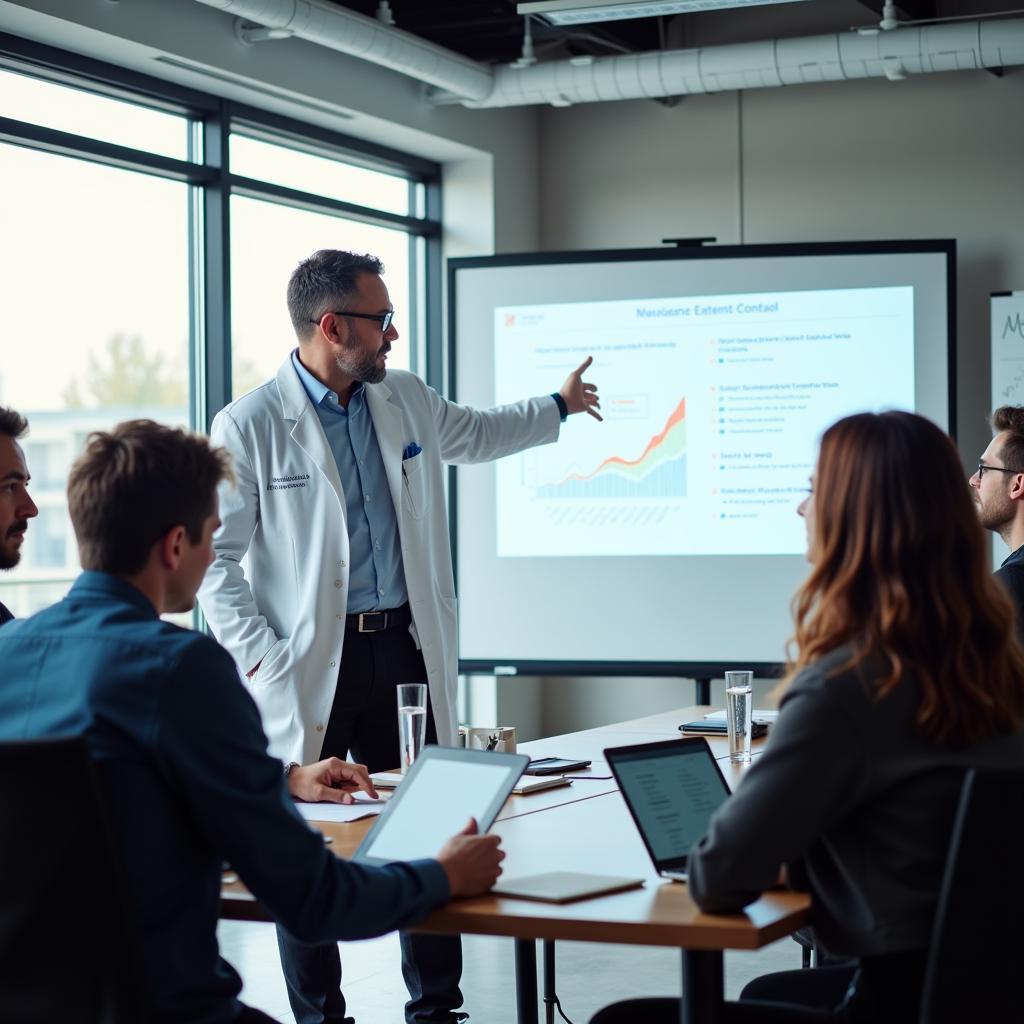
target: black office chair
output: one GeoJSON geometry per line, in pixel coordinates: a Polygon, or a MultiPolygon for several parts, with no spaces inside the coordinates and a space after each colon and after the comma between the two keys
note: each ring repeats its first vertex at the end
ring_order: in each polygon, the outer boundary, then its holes
{"type": "Polygon", "coordinates": [[[964,780],[937,911],[924,986],[920,1024],[960,1024],[969,1020],[992,1021],[1021,1019],[1021,965],[1024,961],[1024,880],[1021,873],[1024,850],[1024,772],[984,773],[969,771],[964,780]]]}
{"type": "Polygon", "coordinates": [[[131,941],[122,878],[99,787],[96,769],[81,737],[0,743],[0,1019],[22,1024],[136,1024],[145,1020],[137,980],[135,945],[131,941]]]}
{"type": "MultiPolygon", "coordinates": [[[[929,952],[918,1024],[964,1024],[969,1021],[1016,1021],[1021,1019],[1020,971],[1024,958],[1024,881],[1021,861],[1024,856],[1024,772],[982,773],[972,770],[966,774],[954,823],[929,952]]],[[[607,1007],[591,1023],[624,1019],[619,1008],[629,1005],[621,1003],[607,1007]]],[[[669,1000],[651,1001],[650,1006],[667,1017],[669,1000]]]]}

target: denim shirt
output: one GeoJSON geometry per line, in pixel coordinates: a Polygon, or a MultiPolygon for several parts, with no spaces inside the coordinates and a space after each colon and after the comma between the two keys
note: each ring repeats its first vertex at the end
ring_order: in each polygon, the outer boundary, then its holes
{"type": "Polygon", "coordinates": [[[131,584],[105,573],[83,572],[63,601],[29,618],[13,621],[0,629],[0,741],[85,734],[97,764],[126,871],[128,892],[143,961],[145,987],[155,1024],[221,1024],[237,1017],[240,978],[218,954],[216,935],[223,859],[227,861],[270,913],[299,939],[318,943],[378,935],[415,921],[450,896],[445,871],[433,860],[370,868],[337,859],[298,814],[288,793],[279,761],[270,757],[256,706],[240,682],[232,658],[211,638],[161,620],[149,600],[131,584]]]}

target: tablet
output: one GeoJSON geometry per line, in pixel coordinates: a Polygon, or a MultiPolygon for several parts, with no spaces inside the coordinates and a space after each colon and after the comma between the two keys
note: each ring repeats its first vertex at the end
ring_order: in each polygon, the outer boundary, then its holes
{"type": "Polygon", "coordinates": [[[445,842],[463,829],[471,816],[476,819],[481,834],[488,831],[530,759],[526,755],[428,745],[422,750],[400,786],[355,853],[354,859],[363,863],[378,864],[436,857],[445,842]]]}

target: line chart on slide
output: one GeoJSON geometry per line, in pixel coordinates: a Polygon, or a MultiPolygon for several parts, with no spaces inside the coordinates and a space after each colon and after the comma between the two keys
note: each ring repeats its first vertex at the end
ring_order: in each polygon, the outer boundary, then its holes
{"type": "Polygon", "coordinates": [[[605,422],[593,430],[588,423],[569,423],[560,444],[533,449],[499,464],[499,552],[537,555],[600,550],[601,538],[616,537],[615,553],[656,554],[670,541],[688,497],[686,397],[633,393],[604,399],[605,422]]]}
{"type": "Polygon", "coordinates": [[[675,408],[660,432],[652,437],[638,457],[632,458],[621,455],[612,455],[605,458],[589,473],[570,473],[557,482],[538,486],[537,498],[560,500],[599,498],[681,498],[686,496],[686,450],[685,397],[675,408]]]}

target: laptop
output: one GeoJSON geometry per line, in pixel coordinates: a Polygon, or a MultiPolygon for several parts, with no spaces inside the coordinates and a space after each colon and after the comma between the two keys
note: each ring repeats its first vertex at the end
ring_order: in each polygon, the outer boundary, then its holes
{"type": "Polygon", "coordinates": [[[706,831],[711,817],[731,793],[706,740],[702,736],[675,740],[606,749],[604,753],[658,874],[669,879],[686,882],[689,853],[693,845],[706,831]]]}

